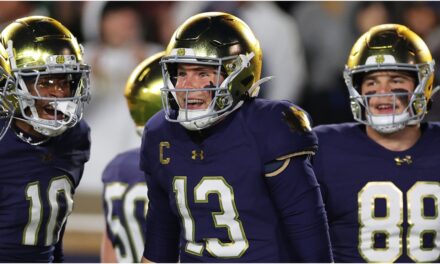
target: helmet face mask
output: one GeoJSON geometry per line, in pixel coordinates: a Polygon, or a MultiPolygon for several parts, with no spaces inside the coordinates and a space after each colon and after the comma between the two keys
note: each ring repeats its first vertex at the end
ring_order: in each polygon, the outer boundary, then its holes
{"type": "Polygon", "coordinates": [[[185,126],[187,129],[194,130],[202,129],[215,123],[222,118],[224,114],[233,109],[234,105],[234,101],[230,88],[232,80],[248,65],[241,64],[241,57],[237,56],[215,59],[203,57],[194,57],[190,56],[182,57],[176,56],[171,58],[164,58],[161,62],[164,76],[167,85],[162,91],[163,104],[167,119],[172,122],[178,122],[185,126]],[[210,85],[198,88],[190,87],[182,87],[176,88],[177,64],[199,65],[202,67],[210,68],[215,72],[215,76],[210,83],[210,85]],[[193,110],[188,107],[188,99],[194,94],[209,93],[211,98],[208,106],[204,109],[197,109],[193,110]],[[227,74],[225,70],[225,65],[229,66],[234,65],[234,71],[227,74]]]}
{"type": "Polygon", "coordinates": [[[356,118],[367,124],[379,132],[387,134],[388,133],[392,133],[404,128],[406,124],[409,124],[411,120],[416,120],[417,114],[413,113],[413,109],[409,103],[410,99],[416,97],[414,93],[404,92],[396,93],[385,93],[369,95],[362,95],[352,98],[352,109],[354,113],[356,110],[356,118]],[[376,114],[371,110],[373,107],[370,103],[373,99],[387,101],[391,104],[392,114],[376,114]],[[364,115],[359,111],[363,107],[364,115]]]}
{"type": "Polygon", "coordinates": [[[11,92],[15,86],[15,80],[12,76],[9,64],[9,60],[6,51],[0,43],[0,120],[2,120],[0,127],[0,139],[2,139],[10,125],[11,124],[16,106],[11,99],[11,92]]]}
{"type": "Polygon", "coordinates": [[[163,106],[167,120],[171,122],[177,122],[190,130],[200,130],[213,125],[241,106],[244,100],[248,95],[249,88],[260,79],[262,54],[258,41],[245,23],[234,16],[224,13],[216,13],[203,13],[192,17],[176,30],[161,62],[165,87],[161,89],[163,106]],[[203,87],[176,87],[176,79],[177,69],[179,64],[196,65],[212,69],[217,74],[212,79],[211,84],[203,87]],[[208,92],[212,95],[206,109],[191,109],[188,105],[188,99],[194,95],[208,92]]]}
{"type": "Polygon", "coordinates": [[[84,107],[84,103],[88,100],[89,96],[85,89],[87,80],[83,73],[59,73],[55,74],[35,72],[33,73],[17,74],[18,82],[13,93],[18,99],[20,115],[17,119],[25,120],[31,123],[36,131],[47,136],[55,136],[60,134],[77,123],[82,118],[84,107]],[[47,92],[54,89],[67,89],[67,91],[62,91],[65,95],[61,97],[50,96],[55,92],[47,92]],[[50,87],[64,85],[69,87],[67,88],[50,87]],[[66,84],[57,84],[57,82],[66,82],[66,84]]]}
{"type": "Polygon", "coordinates": [[[15,113],[15,118],[31,125],[36,132],[48,137],[53,137],[61,134],[69,128],[74,126],[82,119],[84,108],[84,103],[89,101],[90,95],[89,89],[90,85],[89,80],[90,67],[82,62],[83,51],[72,34],[62,25],[54,19],[35,16],[17,20],[2,31],[0,41],[6,45],[12,73],[17,81],[15,86],[10,94],[17,106],[15,113]],[[60,82],[67,86],[69,91],[61,93],[47,90],[58,90],[60,82]],[[35,31],[31,37],[25,34],[31,30],[35,31]]]}
{"type": "Polygon", "coordinates": [[[350,95],[351,109],[355,120],[372,128],[381,133],[392,133],[401,130],[407,126],[420,123],[427,112],[428,103],[432,95],[432,89],[434,66],[434,62],[426,45],[416,34],[404,26],[395,24],[386,24],[372,28],[358,39],[352,50],[344,72],[344,78],[350,95]],[[414,90],[406,92],[377,93],[373,95],[362,94],[361,88],[363,77],[378,71],[401,72],[414,76],[415,80],[414,90]],[[406,97],[404,110],[386,114],[374,114],[371,110],[369,102],[374,98],[390,98],[394,110],[399,109],[395,106],[399,104],[402,97],[406,97]]]}
{"type": "Polygon", "coordinates": [[[9,91],[11,91],[15,85],[15,80],[2,68],[0,68],[0,73],[1,77],[0,82],[0,120],[4,120],[0,126],[0,140],[2,139],[10,125],[12,121],[14,115],[15,107],[11,101],[8,97],[9,91]]]}

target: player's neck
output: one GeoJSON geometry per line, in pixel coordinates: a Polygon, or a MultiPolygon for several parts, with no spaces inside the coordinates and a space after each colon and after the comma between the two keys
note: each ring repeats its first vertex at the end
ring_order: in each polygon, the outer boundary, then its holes
{"type": "Polygon", "coordinates": [[[366,130],[367,136],[380,145],[389,150],[394,151],[403,151],[407,150],[416,144],[421,135],[420,125],[415,125],[407,126],[403,129],[393,133],[387,134],[380,133],[372,128],[367,126],[366,130]]]}

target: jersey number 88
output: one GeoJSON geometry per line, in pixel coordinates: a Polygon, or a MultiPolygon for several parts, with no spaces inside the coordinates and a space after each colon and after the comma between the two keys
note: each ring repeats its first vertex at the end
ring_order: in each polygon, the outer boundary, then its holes
{"type": "Polygon", "coordinates": [[[418,262],[437,261],[440,256],[440,219],[439,215],[440,207],[440,182],[417,182],[410,188],[406,194],[406,206],[404,203],[402,191],[391,182],[368,182],[361,190],[358,194],[359,237],[358,249],[362,257],[369,262],[393,262],[399,258],[402,254],[403,214],[403,206],[407,207],[408,230],[406,238],[407,246],[407,254],[413,261],[418,262]],[[382,217],[375,216],[375,203],[376,199],[384,199],[386,202],[386,215],[382,217]],[[432,199],[434,202],[435,210],[433,215],[425,215],[424,202],[425,199],[432,199]],[[385,247],[376,248],[374,244],[374,240],[376,234],[382,234],[386,236],[386,242],[385,247]],[[427,234],[432,235],[434,240],[433,247],[425,247],[423,243],[423,237],[427,234]]]}

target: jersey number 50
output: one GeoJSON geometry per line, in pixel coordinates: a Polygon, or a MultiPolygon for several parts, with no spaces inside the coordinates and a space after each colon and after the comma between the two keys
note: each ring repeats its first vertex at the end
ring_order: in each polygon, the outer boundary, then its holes
{"type": "Polygon", "coordinates": [[[113,182],[105,185],[105,190],[104,194],[107,210],[106,221],[113,235],[119,237],[120,244],[115,244],[114,246],[116,255],[119,262],[129,262],[133,263],[141,258],[144,246],[144,241],[142,229],[142,223],[139,221],[144,221],[145,217],[140,218],[136,217],[136,203],[140,201],[143,206],[142,215],[145,216],[148,208],[148,197],[147,195],[148,189],[145,183],[140,183],[130,186],[127,184],[120,182],[113,182]],[[122,200],[122,211],[117,214],[113,213],[114,209],[113,202],[118,200],[122,200]]]}
{"type": "Polygon", "coordinates": [[[418,262],[436,261],[440,256],[440,219],[439,215],[440,207],[440,183],[436,182],[417,182],[410,188],[406,194],[407,205],[404,205],[403,195],[400,189],[395,186],[392,182],[370,182],[364,186],[358,194],[359,213],[359,243],[358,248],[361,255],[367,262],[393,262],[399,258],[402,254],[402,240],[403,206],[407,207],[408,230],[406,238],[407,246],[407,254],[413,261],[418,262]],[[383,217],[377,217],[374,212],[376,199],[382,199],[386,201],[386,215],[383,217]],[[386,247],[374,248],[374,240],[375,234],[384,234],[386,237],[386,247]],[[425,215],[424,204],[424,199],[433,199],[435,208],[433,215],[425,215]],[[427,234],[432,235],[434,240],[433,247],[429,248],[423,246],[423,237],[427,234]]]}

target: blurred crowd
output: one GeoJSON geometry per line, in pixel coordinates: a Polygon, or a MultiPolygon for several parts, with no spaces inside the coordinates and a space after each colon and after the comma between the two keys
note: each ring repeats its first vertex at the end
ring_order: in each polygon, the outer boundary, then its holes
{"type": "MultiPolygon", "coordinates": [[[[30,15],[48,15],[58,20],[71,30],[85,48],[85,59],[92,67],[92,99],[86,110],[86,119],[92,130],[92,149],[90,162],[86,164],[84,179],[89,184],[81,184],[80,189],[94,191],[101,190],[100,176],[105,166],[116,154],[140,145],[140,139],[135,132],[135,127],[130,117],[123,94],[125,83],[129,75],[136,65],[149,56],[164,49],[177,25],[196,13],[210,11],[224,11],[242,18],[253,29],[263,48],[263,76],[276,76],[273,80],[262,85],[260,96],[272,99],[288,99],[302,107],[311,114],[314,124],[338,123],[352,120],[347,90],[342,77],[342,72],[351,47],[355,40],[371,26],[384,23],[399,23],[404,24],[421,36],[427,43],[436,61],[440,62],[440,2],[419,1],[415,2],[385,2],[315,1],[309,2],[225,1],[201,1],[193,2],[147,1],[143,2],[115,1],[46,1],[1,1],[0,6],[0,29],[17,18],[30,15]]],[[[435,104],[427,118],[431,120],[440,120],[440,106],[435,104]]],[[[435,86],[440,79],[440,71],[436,70],[435,86]]],[[[438,93],[433,99],[440,101],[438,93]]]]}

